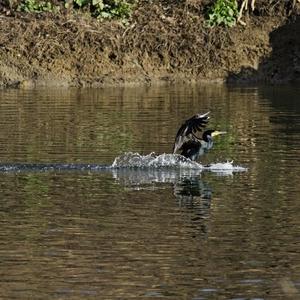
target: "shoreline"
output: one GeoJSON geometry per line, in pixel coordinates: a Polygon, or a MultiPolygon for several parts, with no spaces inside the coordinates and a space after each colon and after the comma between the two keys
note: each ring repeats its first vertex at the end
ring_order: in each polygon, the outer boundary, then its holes
{"type": "Polygon", "coordinates": [[[275,80],[251,80],[253,79],[245,80],[227,81],[226,78],[206,79],[186,79],[171,77],[167,79],[166,78],[160,79],[149,79],[148,77],[143,80],[139,77],[138,79],[129,81],[111,78],[109,80],[99,83],[99,81],[91,82],[91,79],[87,82],[81,81],[80,82],[74,81],[64,81],[60,79],[36,79],[32,80],[28,79],[21,81],[12,82],[8,84],[0,84],[0,89],[22,89],[45,88],[95,88],[126,87],[158,86],[178,85],[182,84],[189,85],[211,85],[244,86],[275,85],[292,85],[300,83],[300,79],[286,79],[274,81],[275,80]]]}

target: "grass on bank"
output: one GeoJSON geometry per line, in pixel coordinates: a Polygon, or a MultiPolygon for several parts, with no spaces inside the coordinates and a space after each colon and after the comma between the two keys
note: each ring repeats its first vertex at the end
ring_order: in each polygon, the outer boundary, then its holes
{"type": "MultiPolygon", "coordinates": [[[[33,13],[38,13],[49,12],[56,13],[65,10],[70,11],[78,11],[86,13],[95,18],[102,20],[118,19],[122,21],[127,21],[131,16],[134,10],[139,4],[143,6],[143,0],[49,0],[4,0],[4,2],[11,10],[16,10],[20,12],[33,13]]],[[[226,27],[230,27],[234,26],[238,23],[246,25],[242,18],[247,13],[261,10],[263,6],[268,6],[274,8],[281,3],[278,1],[266,1],[256,5],[256,0],[209,0],[202,2],[201,0],[197,0],[194,4],[199,7],[204,6],[205,24],[209,27],[221,26],[226,27]]],[[[165,0],[163,5],[181,5],[192,0],[165,0]]],[[[285,0],[284,6],[294,8],[300,0],[285,0]]],[[[0,0],[0,4],[4,3],[0,0]]]]}
{"type": "Polygon", "coordinates": [[[83,11],[98,19],[118,19],[125,20],[130,17],[135,5],[138,0],[69,0],[59,1],[29,0],[20,0],[16,7],[16,10],[21,12],[34,13],[51,12],[55,13],[60,11],[64,9],[69,10],[83,11]]]}

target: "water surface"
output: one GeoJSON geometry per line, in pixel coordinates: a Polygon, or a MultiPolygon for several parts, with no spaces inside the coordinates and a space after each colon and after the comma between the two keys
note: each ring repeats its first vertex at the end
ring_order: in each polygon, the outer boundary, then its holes
{"type": "Polygon", "coordinates": [[[139,88],[0,90],[0,176],[1,192],[0,209],[1,219],[0,242],[0,297],[4,299],[271,299],[296,299],[300,297],[300,162],[300,88],[295,86],[267,87],[224,87],[217,85],[202,86],[183,86],[139,88]],[[130,151],[142,155],[170,153],[175,134],[182,121],[195,113],[211,111],[210,127],[225,130],[229,133],[217,139],[214,149],[201,160],[202,165],[230,161],[235,165],[246,167],[247,172],[211,172],[188,168],[108,168],[118,156],[130,151]]]}

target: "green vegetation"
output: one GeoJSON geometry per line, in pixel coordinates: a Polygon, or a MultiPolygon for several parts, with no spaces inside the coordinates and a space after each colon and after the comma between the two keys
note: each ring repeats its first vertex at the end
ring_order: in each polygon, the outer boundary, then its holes
{"type": "MultiPolygon", "coordinates": [[[[126,20],[130,17],[134,5],[137,0],[72,0],[74,1],[67,0],[62,1],[64,7],[68,9],[72,8],[75,10],[79,10],[90,13],[90,15],[99,19],[122,19],[126,20]]],[[[56,5],[52,4],[52,2],[39,0],[22,0],[18,6],[17,10],[20,11],[34,13],[50,12],[54,12],[58,11],[60,7],[56,5]]]]}
{"type": "MultiPolygon", "coordinates": [[[[142,1],[138,0],[6,0],[5,3],[12,9],[17,9],[19,11],[31,13],[56,12],[66,9],[70,12],[82,12],[100,20],[107,20],[118,19],[126,22],[132,14],[133,10],[138,4],[145,5],[142,1]]],[[[209,27],[222,26],[231,27],[239,23],[243,25],[247,25],[242,19],[246,11],[250,13],[256,10],[256,14],[265,13],[274,14],[279,8],[286,9],[290,7],[288,13],[289,15],[294,8],[296,10],[297,3],[300,3],[300,0],[286,0],[286,2],[290,2],[289,6],[281,1],[274,1],[270,4],[267,0],[263,0],[259,6],[256,6],[255,0],[211,0],[206,4],[202,4],[208,7],[205,14],[206,19],[205,24],[209,27]]],[[[181,7],[181,3],[185,1],[178,1],[178,8],[181,7]]],[[[153,1],[154,6],[162,1],[153,1]]],[[[172,2],[170,0],[165,3],[172,2]]]]}
{"type": "Polygon", "coordinates": [[[116,18],[123,19],[127,19],[130,17],[132,10],[132,3],[131,5],[128,1],[122,0],[76,0],[76,2],[89,2],[83,5],[89,5],[91,8],[92,15],[98,18],[99,19],[111,19],[116,18]]]}
{"type": "Polygon", "coordinates": [[[24,1],[23,1],[19,4],[17,9],[18,11],[31,12],[39,13],[44,12],[50,12],[54,11],[59,10],[59,7],[57,6],[53,6],[51,2],[46,1],[32,0],[26,0],[24,1]]]}
{"type": "Polygon", "coordinates": [[[207,24],[209,27],[220,26],[218,25],[223,25],[227,27],[231,27],[236,24],[236,23],[238,16],[238,5],[236,0],[217,0],[212,7],[208,10],[207,17],[207,24]]]}

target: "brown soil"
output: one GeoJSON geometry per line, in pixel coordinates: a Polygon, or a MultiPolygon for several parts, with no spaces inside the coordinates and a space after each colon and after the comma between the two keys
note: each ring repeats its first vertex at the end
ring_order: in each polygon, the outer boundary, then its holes
{"type": "Polygon", "coordinates": [[[261,0],[261,5],[257,4],[260,9],[243,18],[247,26],[239,25],[229,29],[220,27],[208,29],[204,24],[203,10],[207,1],[188,0],[184,1],[154,1],[140,1],[139,7],[135,11],[129,24],[125,26],[115,21],[103,23],[81,15],[67,14],[27,14],[13,13],[0,4],[0,71],[0,86],[12,86],[25,87],[35,85],[74,86],[98,86],[112,84],[129,84],[154,82],[201,81],[243,82],[260,81],[283,82],[300,79],[300,3],[292,9],[284,5],[278,6],[262,5],[268,1],[261,0]]]}

